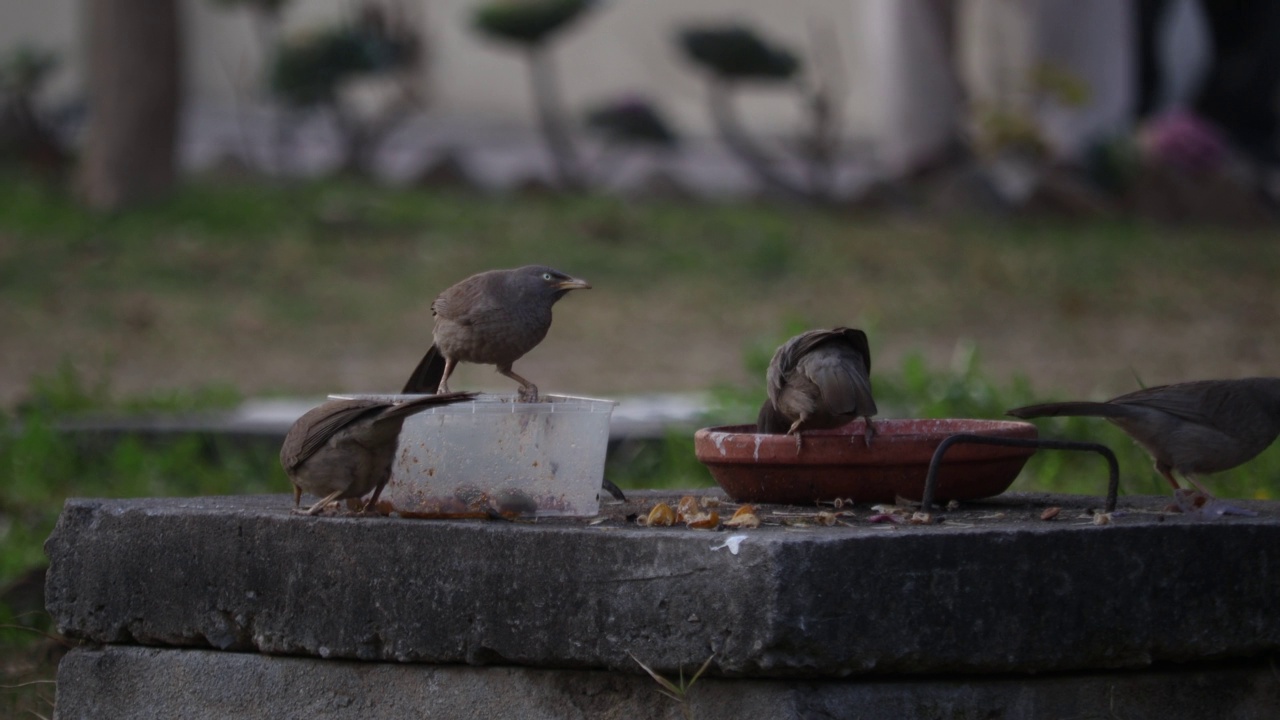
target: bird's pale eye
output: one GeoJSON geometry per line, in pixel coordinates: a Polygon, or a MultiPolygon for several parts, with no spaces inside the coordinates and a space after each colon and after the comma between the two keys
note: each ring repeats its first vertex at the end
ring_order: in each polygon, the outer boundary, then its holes
{"type": "Polygon", "coordinates": [[[541,278],[545,280],[543,281],[551,281],[553,278],[551,274],[549,273],[544,273],[541,278]]]}

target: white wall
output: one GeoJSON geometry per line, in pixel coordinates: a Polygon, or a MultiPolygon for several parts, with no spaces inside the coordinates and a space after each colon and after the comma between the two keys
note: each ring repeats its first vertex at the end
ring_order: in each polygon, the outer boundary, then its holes
{"type": "MultiPolygon", "coordinates": [[[[622,92],[639,92],[658,99],[681,130],[701,135],[709,132],[701,79],[684,61],[674,42],[674,29],[693,21],[746,20],[799,51],[810,68],[815,60],[814,43],[835,41],[839,60],[833,72],[845,89],[845,136],[871,142],[888,170],[898,169],[941,145],[954,123],[952,79],[925,0],[611,0],[584,16],[555,51],[568,105],[575,110],[622,92]]],[[[1039,52],[1071,68],[1091,84],[1099,103],[1081,115],[1059,114],[1046,118],[1053,139],[1068,148],[1100,128],[1124,122],[1129,100],[1128,0],[955,0],[963,5],[961,67],[972,92],[979,96],[991,90],[993,59],[1012,57],[1026,63],[1039,52]],[[980,29],[971,22],[986,15],[995,20],[980,29]]],[[[470,29],[470,13],[478,0],[410,0],[404,4],[423,29],[430,59],[418,82],[435,120],[527,128],[533,121],[525,68],[516,52],[484,40],[470,29]]],[[[247,11],[228,11],[207,0],[179,0],[184,25],[188,100],[196,107],[229,108],[259,94],[263,49],[247,11]]],[[[57,49],[65,59],[49,94],[55,98],[75,95],[81,88],[83,0],[0,0],[0,51],[24,40],[57,49]]],[[[775,134],[794,135],[802,125],[796,96],[776,88],[762,88],[743,98],[744,115],[752,127],[775,134]]],[[[294,0],[284,17],[286,34],[325,24],[355,10],[352,0],[294,0]]]]}

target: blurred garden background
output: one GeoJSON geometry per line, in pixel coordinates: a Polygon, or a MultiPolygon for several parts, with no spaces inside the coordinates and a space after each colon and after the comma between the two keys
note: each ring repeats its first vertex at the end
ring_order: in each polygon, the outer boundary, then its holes
{"type": "MultiPolygon", "coordinates": [[[[395,391],[430,343],[430,302],[441,289],[479,270],[544,262],[594,283],[560,303],[550,335],[518,368],[545,391],[619,398],[685,392],[707,408],[699,423],[750,422],[763,396],[763,371],[777,344],[807,327],[849,325],[868,331],[882,416],[993,417],[1032,400],[1108,397],[1149,384],[1277,373],[1280,309],[1280,5],[1264,0],[807,0],[803,2],[523,0],[55,0],[0,4],[0,575],[1,710],[51,716],[51,671],[61,645],[42,614],[43,543],[65,498],[288,491],[273,448],[203,437],[97,439],[66,430],[76,418],[205,413],[255,398],[316,398],[330,392],[395,391]]],[[[693,457],[691,425],[613,453],[605,474],[624,487],[703,487],[712,482],[693,457]]],[[[1145,456],[1105,421],[1069,419],[1042,424],[1042,434],[1106,442],[1120,454],[1123,494],[1167,492],[1145,456]]],[[[1104,473],[1095,460],[1040,454],[1014,488],[1102,494],[1104,473]]],[[[1222,496],[1280,497],[1280,449],[1207,483],[1222,496]]],[[[454,388],[510,389],[490,368],[462,367],[454,388]]]]}

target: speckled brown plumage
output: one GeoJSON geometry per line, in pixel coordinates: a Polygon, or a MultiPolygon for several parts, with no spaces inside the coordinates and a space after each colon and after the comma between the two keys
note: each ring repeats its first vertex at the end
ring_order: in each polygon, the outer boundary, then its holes
{"type": "Polygon", "coordinates": [[[1090,416],[1103,417],[1120,427],[1154,458],[1156,470],[1177,490],[1179,486],[1172,472],[1180,473],[1203,491],[1195,476],[1226,470],[1249,461],[1268,447],[1280,433],[1280,378],[1260,378],[1196,381],[1146,388],[1102,402],[1065,402],[1040,404],[1008,410],[1009,415],[1021,418],[1056,416],[1090,416]]]}
{"type": "Polygon", "coordinates": [[[863,331],[849,328],[836,328],[829,330],[813,330],[797,335],[778,348],[771,361],[766,376],[768,397],[762,406],[757,421],[758,432],[795,434],[804,430],[835,427],[862,416],[866,421],[866,438],[869,443],[875,432],[870,418],[877,413],[869,376],[871,361],[868,341],[863,331]]]}
{"type": "Polygon", "coordinates": [[[498,372],[519,382],[522,399],[537,401],[537,386],[512,371],[513,363],[538,345],[546,336],[552,321],[552,306],[570,290],[590,288],[590,284],[549,267],[536,265],[507,270],[487,271],[467,278],[442,292],[431,305],[435,320],[433,344],[405,385],[403,392],[448,392],[448,379],[458,362],[496,365],[498,372]]]}
{"type": "Polygon", "coordinates": [[[307,510],[307,514],[315,514],[333,501],[361,498],[372,490],[372,495],[364,507],[365,511],[373,507],[390,477],[399,435],[404,421],[410,415],[435,407],[472,399],[475,393],[452,393],[413,399],[398,404],[370,399],[331,400],[311,409],[297,420],[287,434],[280,452],[280,461],[294,487],[295,507],[304,492],[323,498],[307,510]]]}

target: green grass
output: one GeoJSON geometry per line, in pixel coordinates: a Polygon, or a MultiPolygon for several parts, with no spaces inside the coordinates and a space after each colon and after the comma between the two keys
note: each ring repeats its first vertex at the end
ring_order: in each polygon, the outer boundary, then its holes
{"type": "MultiPolygon", "coordinates": [[[[190,496],[285,491],[289,486],[274,454],[215,442],[193,436],[151,444],[137,438],[126,438],[108,448],[78,446],[74,436],[55,430],[55,415],[42,410],[25,413],[21,418],[0,415],[0,473],[6,480],[0,492],[0,548],[0,586],[45,561],[42,547],[66,498],[72,497],[190,496]]],[[[138,397],[117,405],[92,407],[95,411],[121,408],[169,406],[168,396],[154,401],[138,397]]],[[[35,401],[36,406],[52,404],[35,401]]]]}

